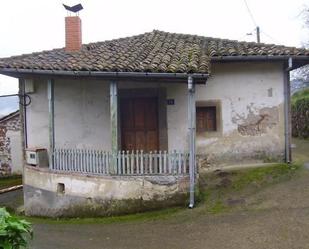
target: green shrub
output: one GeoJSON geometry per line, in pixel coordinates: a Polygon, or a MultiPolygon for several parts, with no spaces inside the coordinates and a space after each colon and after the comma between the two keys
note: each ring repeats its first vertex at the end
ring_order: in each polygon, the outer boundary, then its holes
{"type": "Polygon", "coordinates": [[[309,97],[307,96],[306,96],[302,98],[297,98],[296,100],[292,102],[292,134],[294,137],[307,138],[309,137],[309,97]]]}
{"type": "Polygon", "coordinates": [[[5,208],[0,208],[0,249],[17,249],[26,248],[28,240],[30,237],[32,240],[32,230],[31,225],[30,223],[26,221],[13,216],[8,213],[5,208]]]}
{"type": "Polygon", "coordinates": [[[298,99],[309,98],[309,88],[302,90],[297,92],[293,94],[291,100],[292,104],[294,104],[298,99]]]}

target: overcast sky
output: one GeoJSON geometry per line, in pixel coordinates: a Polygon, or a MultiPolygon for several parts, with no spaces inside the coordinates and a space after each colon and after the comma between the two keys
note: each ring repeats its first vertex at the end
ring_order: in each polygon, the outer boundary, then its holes
{"type": "MultiPolygon", "coordinates": [[[[240,40],[255,41],[256,37],[254,31],[255,25],[247,10],[244,0],[136,0],[82,0],[78,1],[68,0],[29,0],[25,1],[17,0],[1,1],[0,16],[1,29],[0,50],[0,57],[4,57],[63,47],[64,43],[64,18],[67,14],[61,3],[72,5],[80,3],[85,7],[80,13],[83,27],[83,43],[95,42],[138,34],[151,31],[155,29],[166,31],[240,40]],[[246,33],[254,33],[247,37],[246,33]]],[[[302,19],[299,15],[309,2],[304,0],[247,0],[250,9],[255,21],[261,27],[261,41],[267,43],[273,43],[291,46],[301,46],[308,36],[308,32],[304,27],[302,19]]],[[[0,77],[0,94],[17,93],[17,81],[8,77],[0,77]]]]}

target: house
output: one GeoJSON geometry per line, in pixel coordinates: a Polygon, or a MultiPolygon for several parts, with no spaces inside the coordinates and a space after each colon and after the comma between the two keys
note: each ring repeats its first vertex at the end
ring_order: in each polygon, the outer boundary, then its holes
{"type": "Polygon", "coordinates": [[[19,78],[21,95],[26,94],[31,97],[31,104],[21,110],[25,124],[24,139],[25,148],[42,154],[47,149],[49,165],[24,165],[24,187],[25,209],[27,215],[54,216],[108,215],[118,213],[127,213],[185,203],[189,194],[190,207],[194,206],[194,188],[199,169],[220,167],[234,164],[291,161],[290,146],[289,71],[309,63],[309,50],[260,43],[244,42],[191,35],[170,33],[156,30],[140,35],[96,43],[82,44],[81,35],[81,19],[77,16],[68,16],[66,20],[66,48],[0,59],[0,74],[19,78]]]}
{"type": "Polygon", "coordinates": [[[1,118],[0,119],[0,176],[7,176],[13,174],[21,174],[23,167],[23,153],[22,144],[21,125],[19,111],[14,112],[9,114],[1,118]]]}

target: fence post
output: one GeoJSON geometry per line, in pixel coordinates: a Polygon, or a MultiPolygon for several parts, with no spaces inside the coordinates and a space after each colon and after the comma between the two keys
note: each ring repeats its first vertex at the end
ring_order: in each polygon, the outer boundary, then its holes
{"type": "Polygon", "coordinates": [[[53,153],[54,155],[55,143],[55,134],[54,109],[54,80],[52,79],[48,79],[47,86],[48,103],[49,123],[49,168],[51,169],[53,168],[54,160],[53,153]]]}
{"type": "Polygon", "coordinates": [[[118,90],[117,84],[115,81],[111,81],[110,84],[110,109],[111,135],[112,159],[109,172],[112,174],[116,174],[117,172],[117,162],[118,142],[118,92],[117,94],[118,90]]]}

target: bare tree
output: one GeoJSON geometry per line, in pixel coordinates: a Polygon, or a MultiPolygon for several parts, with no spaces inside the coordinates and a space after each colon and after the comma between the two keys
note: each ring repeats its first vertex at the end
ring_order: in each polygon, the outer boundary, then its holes
{"type": "MultiPolygon", "coordinates": [[[[297,80],[300,80],[304,82],[309,82],[309,65],[306,65],[294,71],[292,77],[297,80]]],[[[299,15],[299,16],[302,20],[303,18],[304,26],[308,31],[309,29],[309,7],[307,6],[305,6],[303,10],[299,15]]],[[[303,47],[308,49],[309,47],[309,39],[305,41],[302,44],[303,47]]]]}

